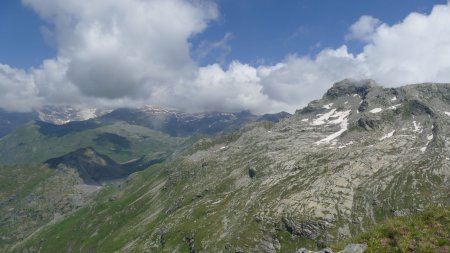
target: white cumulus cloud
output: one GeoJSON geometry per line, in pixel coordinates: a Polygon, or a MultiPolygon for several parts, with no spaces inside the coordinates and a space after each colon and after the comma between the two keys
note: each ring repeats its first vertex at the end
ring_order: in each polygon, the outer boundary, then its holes
{"type": "Polygon", "coordinates": [[[36,95],[37,94],[37,90],[32,76],[22,70],[12,68],[7,65],[0,64],[0,107],[7,110],[20,111],[28,111],[32,107],[39,104],[40,101],[36,95]]]}
{"type": "MultiPolygon", "coordinates": [[[[249,109],[256,113],[275,112],[285,110],[292,112],[319,97],[335,82],[347,78],[371,78],[386,86],[397,86],[410,83],[427,82],[450,82],[450,5],[436,5],[429,14],[412,13],[396,24],[390,25],[370,16],[363,16],[349,27],[349,34],[345,35],[347,39],[357,39],[366,44],[358,54],[350,53],[346,45],[325,49],[314,56],[289,55],[279,63],[271,64],[251,65],[235,60],[228,66],[223,67],[220,62],[202,67],[191,57],[193,48],[189,41],[195,35],[205,30],[210,22],[218,17],[218,7],[212,2],[205,0],[102,0],[88,1],[66,0],[22,0],[49,23],[45,37],[51,37],[57,47],[58,55],[29,70],[14,69],[6,65],[0,65],[0,107],[12,110],[25,110],[47,103],[65,103],[81,105],[114,106],[136,105],[144,103],[165,105],[193,111],[236,111],[249,109]]],[[[232,50],[227,43],[231,35],[224,35],[224,39],[216,43],[205,44],[205,50],[232,50]]]]}
{"type": "Polygon", "coordinates": [[[218,13],[215,5],[205,1],[161,0],[151,0],[147,1],[137,0],[101,0],[89,1],[67,0],[23,0],[23,3],[32,8],[53,27],[53,33],[58,49],[58,58],[51,64],[43,64],[41,72],[46,72],[45,67],[53,68],[55,64],[59,64],[65,78],[60,85],[72,84],[80,91],[83,96],[116,99],[126,97],[141,98],[150,96],[154,88],[171,84],[180,78],[190,78],[197,69],[195,62],[191,59],[189,37],[204,30],[209,22],[217,17],[218,13]]]}
{"type": "Polygon", "coordinates": [[[346,39],[350,40],[352,39],[356,39],[364,41],[370,41],[377,28],[382,24],[382,22],[376,18],[366,15],[364,15],[360,17],[358,21],[351,25],[349,29],[349,33],[346,35],[346,39]]]}

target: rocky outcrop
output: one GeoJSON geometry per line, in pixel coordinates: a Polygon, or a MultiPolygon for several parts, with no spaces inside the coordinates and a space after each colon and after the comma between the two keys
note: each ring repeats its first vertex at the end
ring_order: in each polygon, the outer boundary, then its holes
{"type": "Polygon", "coordinates": [[[367,115],[360,117],[357,123],[359,127],[360,127],[368,131],[373,130],[379,128],[380,123],[380,119],[372,116],[367,115]]]}
{"type": "MultiPolygon", "coordinates": [[[[341,251],[335,253],[363,253],[366,251],[367,247],[367,245],[365,244],[349,244],[341,251]]],[[[327,248],[324,249],[319,251],[311,251],[307,249],[303,248],[301,248],[295,253],[334,253],[331,249],[327,248]]]]}
{"type": "Polygon", "coordinates": [[[290,234],[304,237],[312,239],[315,239],[322,234],[325,228],[325,225],[319,222],[313,221],[309,221],[301,222],[299,223],[291,219],[287,218],[283,218],[283,223],[286,229],[290,234]]]}
{"type": "Polygon", "coordinates": [[[326,92],[325,96],[329,98],[335,98],[347,95],[350,95],[357,94],[363,98],[361,99],[365,99],[370,90],[371,89],[375,87],[379,87],[374,80],[364,80],[358,81],[347,79],[344,80],[336,83],[326,92]]]}
{"type": "Polygon", "coordinates": [[[358,106],[358,111],[361,112],[362,112],[366,111],[369,105],[367,101],[365,100],[363,100],[360,104],[359,108],[358,106]]]}
{"type": "Polygon", "coordinates": [[[252,167],[250,167],[248,171],[249,177],[252,179],[256,178],[257,172],[256,168],[252,167]]]}

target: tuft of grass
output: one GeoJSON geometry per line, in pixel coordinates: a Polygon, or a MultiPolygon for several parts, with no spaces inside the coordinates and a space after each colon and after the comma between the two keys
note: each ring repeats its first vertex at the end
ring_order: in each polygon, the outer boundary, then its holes
{"type": "Polygon", "coordinates": [[[420,213],[402,217],[396,217],[388,220],[369,231],[347,241],[334,245],[334,249],[341,249],[349,243],[366,243],[368,246],[367,253],[380,252],[450,252],[450,207],[433,206],[420,213]]]}

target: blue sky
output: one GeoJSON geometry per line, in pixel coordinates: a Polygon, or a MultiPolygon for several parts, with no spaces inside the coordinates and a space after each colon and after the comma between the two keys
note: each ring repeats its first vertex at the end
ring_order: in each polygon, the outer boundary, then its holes
{"type": "MultiPolygon", "coordinates": [[[[226,62],[237,60],[254,65],[262,62],[269,63],[279,62],[289,54],[314,55],[326,46],[334,48],[347,43],[351,52],[359,52],[363,44],[356,41],[348,42],[344,38],[349,26],[353,23],[362,15],[371,15],[389,24],[394,24],[400,21],[411,12],[428,13],[435,4],[444,4],[446,0],[382,0],[372,1],[350,0],[341,1],[333,0],[303,0],[299,1],[287,0],[283,1],[271,0],[219,0],[220,18],[214,22],[203,32],[191,38],[194,48],[202,41],[219,41],[228,33],[232,35],[228,42],[231,50],[226,55],[226,62]]],[[[56,47],[45,40],[39,29],[46,24],[28,7],[24,7],[19,0],[2,0],[0,4],[0,63],[6,63],[11,66],[23,68],[27,68],[41,64],[42,60],[56,56],[56,47]]],[[[202,64],[215,63],[223,52],[219,51],[204,57],[193,57],[202,64]]]]}
{"type": "Polygon", "coordinates": [[[55,55],[55,48],[44,41],[44,39],[40,31],[40,27],[43,25],[43,21],[29,8],[23,6],[19,0],[4,0],[0,2],[0,62],[8,64],[15,67],[27,68],[32,66],[36,66],[40,65],[43,59],[49,58],[55,55]]]}
{"type": "MultiPolygon", "coordinates": [[[[446,0],[378,0],[374,1],[348,0],[343,1],[333,0],[302,0],[298,1],[290,0],[279,1],[273,0],[219,0],[221,16],[217,22],[213,23],[211,27],[192,41],[197,42],[205,39],[214,40],[219,40],[228,32],[232,33],[234,38],[230,41],[231,51],[227,59],[237,59],[252,64],[262,59],[268,62],[278,62],[288,54],[296,54],[303,55],[316,53],[325,47],[338,47],[346,42],[344,38],[349,26],[357,20],[361,15],[371,15],[389,24],[395,24],[412,12],[428,13],[435,4],[444,4],[446,0]]],[[[361,43],[353,42],[350,46],[350,51],[357,52],[361,49],[361,43]]]]}
{"type": "Polygon", "coordinates": [[[15,111],[27,111],[49,104],[65,104],[83,107],[115,107],[154,104],[194,111],[230,111],[250,110],[255,113],[287,111],[292,112],[321,97],[332,84],[343,79],[375,79],[381,86],[392,87],[423,82],[450,82],[450,4],[445,0],[305,0],[301,1],[249,0],[52,0],[2,0],[0,4],[0,108],[15,111]]]}

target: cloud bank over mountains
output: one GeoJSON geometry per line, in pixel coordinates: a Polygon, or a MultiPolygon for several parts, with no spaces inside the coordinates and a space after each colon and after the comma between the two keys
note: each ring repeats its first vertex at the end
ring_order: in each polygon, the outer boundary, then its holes
{"type": "Polygon", "coordinates": [[[319,97],[335,82],[345,78],[373,78],[383,85],[392,86],[422,82],[450,82],[450,5],[436,5],[429,14],[410,13],[400,24],[387,25],[375,17],[363,16],[350,27],[345,39],[362,41],[365,45],[361,53],[355,55],[349,52],[346,45],[336,48],[327,48],[312,57],[291,54],[277,64],[252,66],[236,60],[224,68],[220,63],[201,66],[192,58],[192,46],[189,39],[207,29],[209,24],[219,18],[219,7],[213,2],[197,0],[192,1],[182,0],[102,0],[88,1],[66,0],[22,0],[23,4],[31,8],[49,24],[45,29],[47,38],[55,42],[58,54],[54,59],[47,59],[40,65],[28,70],[14,69],[4,63],[0,63],[0,107],[10,110],[23,111],[46,104],[68,104],[112,107],[145,104],[156,104],[180,108],[193,111],[236,111],[248,109],[256,113],[276,112],[284,110],[291,112],[305,105],[311,100],[319,97]]]}

